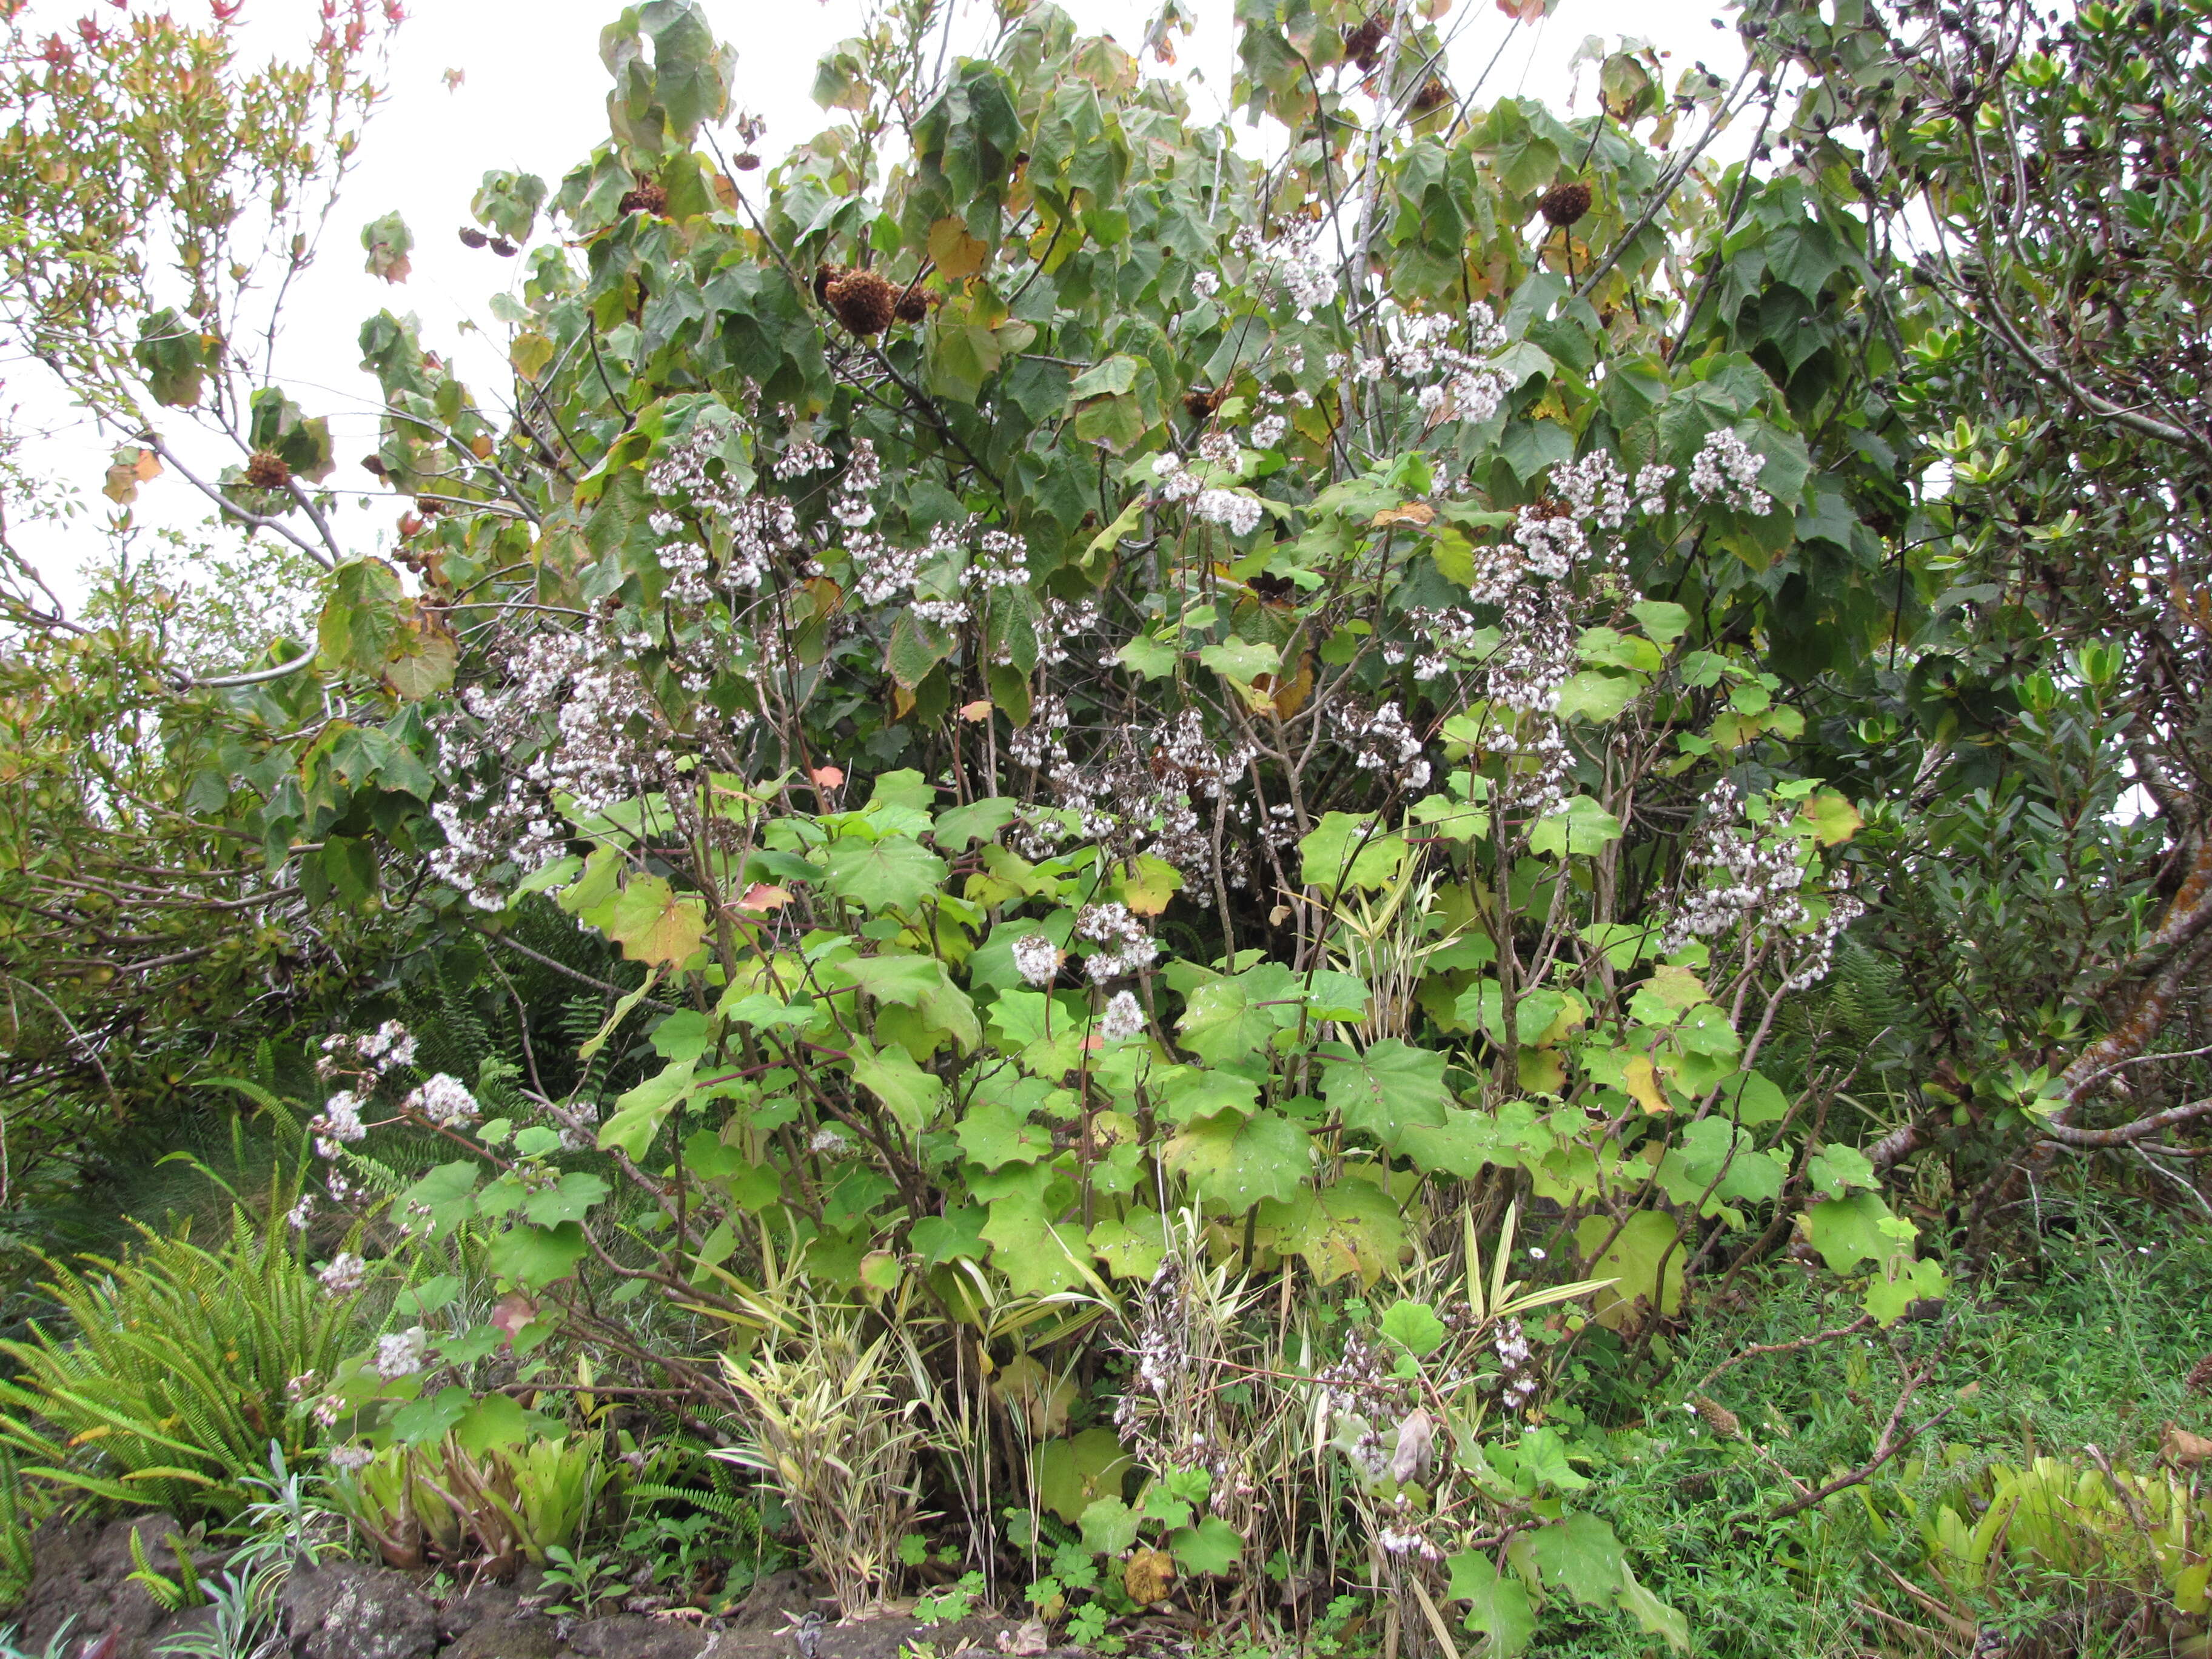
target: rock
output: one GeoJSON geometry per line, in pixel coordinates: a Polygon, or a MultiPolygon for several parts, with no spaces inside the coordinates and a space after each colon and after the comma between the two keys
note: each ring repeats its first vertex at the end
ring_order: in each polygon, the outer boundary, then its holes
{"type": "Polygon", "coordinates": [[[441,1650],[440,1659],[553,1659],[562,1648],[555,1622],[542,1613],[517,1612],[508,1616],[484,1619],[471,1626],[441,1650]]]}
{"type": "Polygon", "coordinates": [[[483,1580],[441,1603],[436,1613],[436,1632],[441,1645],[449,1644],[481,1624],[507,1620],[521,1614],[520,1601],[536,1592],[543,1577],[540,1569],[525,1566],[514,1577],[505,1581],[483,1580]]]}
{"type": "MultiPolygon", "coordinates": [[[[813,1584],[804,1572],[788,1568],[768,1575],[756,1581],[729,1620],[730,1628],[738,1632],[782,1632],[790,1621],[817,1609],[813,1584]]],[[[819,1610],[832,1613],[835,1605],[824,1600],[819,1610]]]]}
{"type": "Polygon", "coordinates": [[[439,1645],[435,1612],[416,1577],[348,1561],[296,1569],[289,1578],[280,1605],[280,1624],[293,1659],[428,1659],[439,1645]]]}
{"type": "Polygon", "coordinates": [[[568,1632],[563,1653],[584,1659],[700,1659],[702,1650],[709,1645],[709,1636],[691,1621],[655,1619],[641,1615],[623,1613],[578,1622],[568,1632]]]}
{"type": "Polygon", "coordinates": [[[108,1659],[151,1659],[151,1649],[166,1614],[148,1589],[128,1577],[135,1569],[130,1539],[136,1530],[146,1561],[156,1571],[174,1575],[176,1559],[164,1540],[181,1528],[172,1516],[156,1513],[109,1522],[49,1522],[33,1539],[34,1574],[20,1613],[23,1646],[32,1653],[43,1652],[66,1625],[70,1638],[62,1650],[74,1650],[85,1640],[114,1635],[108,1659]]]}

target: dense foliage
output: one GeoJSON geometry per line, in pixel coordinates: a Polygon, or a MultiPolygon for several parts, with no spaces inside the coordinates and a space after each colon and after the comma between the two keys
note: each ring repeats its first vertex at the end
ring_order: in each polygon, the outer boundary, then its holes
{"type": "MultiPolygon", "coordinates": [[[[1983,1285],[2040,1232],[2046,1205],[2128,1164],[2154,1200],[2193,1207],[2212,854],[2200,815],[2207,432],[2200,378],[2205,29],[2189,8],[2088,9],[2051,33],[2025,7],[1752,7],[1733,85],[1632,46],[1596,53],[1597,110],[1578,119],[1443,78],[1449,6],[1238,3],[1237,102],[1273,161],[1049,4],[1006,5],[972,58],[931,0],[890,6],[818,69],[830,128],[762,170],[734,58],[692,0],[650,0],[606,29],[609,137],[561,181],[489,172],[462,240],[512,258],[506,384],[470,387],[409,316],[362,325],[381,434],[360,468],[406,508],[392,558],[364,552],[330,443],[240,310],[255,283],[237,204],[262,192],[271,269],[296,273],[369,105],[368,17],[337,19],[305,68],[239,71],[228,32],[141,19],[14,58],[16,152],[112,130],[139,144],[102,176],[31,166],[9,187],[10,329],[115,429],[118,559],[80,619],[14,560],[4,719],[8,1178],[20,1212],[155,1127],[242,1105],[283,1199],[234,1214],[229,1255],[163,1237],[95,1280],[53,1263],[0,1428],[48,1486],[238,1513],[265,1461],[323,1450],[331,1503],[394,1565],[538,1564],[588,1607],[607,1493],[625,1492],[635,1538],[684,1546],[709,1523],[804,1553],[850,1613],[915,1582],[1028,1600],[1087,1641],[1164,1601],[1344,1640],[1339,1589],[1380,1596],[1392,1650],[1512,1651],[1602,1629],[1698,1642],[1604,1468],[1668,1453],[1683,1407],[1723,1443],[1764,1431],[1707,1394],[1676,1356],[1790,1261],[1835,1311],[1788,1351],[1881,1335],[1893,1408],[1833,1468],[1782,1459],[1766,1528],[1819,1537],[1899,1459],[1937,1486],[1923,1566],[1953,1595],[1986,1590],[2008,1515],[2021,1562],[2110,1555],[2035,1495],[2068,1482],[2145,1534],[2118,1577],[2174,1619],[2206,1610],[2185,1484],[2019,1458],[1988,1473],[1916,1442],[1961,1406],[1917,1406],[1983,1285]],[[185,607],[133,556],[129,501],[167,468],[316,586],[313,635],[185,607]],[[180,1431],[105,1310],[227,1272],[252,1330],[224,1347],[258,1422],[180,1431]],[[162,427],[187,418],[236,458],[209,477],[162,427]]],[[[369,270],[403,283],[413,233],[396,214],[363,231],[369,270]]],[[[1146,43],[1165,63],[1186,15],[1169,5],[1146,43]]]]}

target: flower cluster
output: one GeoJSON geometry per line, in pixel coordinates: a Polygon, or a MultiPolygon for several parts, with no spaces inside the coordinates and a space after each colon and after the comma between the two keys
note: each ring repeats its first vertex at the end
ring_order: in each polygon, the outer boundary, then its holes
{"type": "Polygon", "coordinates": [[[404,1098],[403,1109],[441,1127],[449,1127],[473,1121],[481,1113],[476,1097],[459,1079],[442,1073],[432,1075],[404,1098]]]}
{"type": "Polygon", "coordinates": [[[428,1336],[423,1328],[418,1325],[400,1332],[380,1336],[374,1365],[380,1377],[388,1381],[422,1371],[427,1362],[428,1336]]]}
{"type": "Polygon", "coordinates": [[[1540,1371],[1520,1320],[1510,1318],[1502,1322],[1492,1345],[1499,1364],[1499,1398],[1502,1407],[1509,1413],[1519,1412],[1533,1397],[1540,1384],[1540,1371]]]}
{"type": "Polygon", "coordinates": [[[1741,927],[1747,948],[1756,950],[1795,933],[1803,934],[1802,949],[1784,981],[1790,990],[1806,988],[1827,975],[1835,940],[1864,908],[1848,892],[1830,895],[1826,913],[1815,924],[1803,890],[1808,868],[1797,841],[1788,836],[1762,836],[1746,819],[1743,794],[1731,781],[1723,778],[1707,798],[1705,816],[1686,854],[1682,890],[1662,944],[1671,953],[1696,939],[1712,939],[1741,927]]]}
{"type": "Polygon", "coordinates": [[[1478,301],[1465,314],[1468,343],[1463,349],[1449,343],[1456,321],[1447,314],[1399,315],[1395,339],[1388,349],[1388,368],[1413,388],[1429,426],[1451,420],[1477,424],[1493,417],[1510,388],[1504,374],[1486,362],[1506,344],[1506,336],[1488,304],[1478,301]]]}
{"type": "Polygon", "coordinates": [[[1052,984],[1059,970],[1062,953],[1050,939],[1041,933],[1033,933],[1017,938],[1011,947],[1014,965],[1024,981],[1033,988],[1041,989],[1052,984]]]}
{"type": "Polygon", "coordinates": [[[1316,240],[1301,248],[1279,247],[1270,250],[1265,271],[1300,312],[1302,320],[1310,320],[1311,313],[1334,302],[1339,293],[1339,273],[1316,240]]]}
{"type": "Polygon", "coordinates": [[[1123,903],[1110,902],[1087,905],[1079,915],[1075,931],[1079,936],[1105,947],[1088,958],[1085,967],[1093,981],[1102,982],[1146,969],[1158,957],[1159,946],[1123,903]]]}
{"type": "Polygon", "coordinates": [[[1710,434],[1694,459],[1687,483],[1692,492],[1703,501],[1718,500],[1730,508],[1762,515],[1771,510],[1771,498],[1756,486],[1765,461],[1731,430],[1723,428],[1710,434]]]}
{"type": "MultiPolygon", "coordinates": [[[[706,540],[714,526],[734,521],[749,505],[744,477],[729,459],[737,434],[727,422],[702,418],[647,470],[646,483],[654,495],[678,506],[655,508],[647,521],[660,542],[657,557],[670,580],[665,597],[680,605],[703,605],[713,597],[708,578],[712,564],[706,540]]],[[[755,586],[758,573],[749,580],[732,585],[755,586]]]]}
{"type": "Polygon", "coordinates": [[[787,444],[775,463],[773,470],[777,479],[786,481],[814,471],[825,470],[835,465],[835,456],[826,447],[810,438],[795,438],[787,444]]]}
{"type": "Polygon", "coordinates": [[[348,1297],[356,1292],[367,1279],[367,1264],[364,1258],[358,1254],[341,1251],[318,1274],[319,1281],[328,1294],[334,1297],[348,1297]]]}
{"type": "Polygon", "coordinates": [[[1248,492],[1220,489],[1208,489],[1200,491],[1192,510],[1200,520],[1224,526],[1233,536],[1247,535],[1257,527],[1264,510],[1261,500],[1248,492]]]}
{"type": "Polygon", "coordinates": [[[326,1080],[342,1075],[376,1079],[394,1069],[413,1066],[417,1052],[416,1040],[400,1021],[387,1020],[370,1034],[333,1034],[324,1040],[316,1065],[317,1076],[326,1080]]]}
{"type": "Polygon", "coordinates": [[[366,1137],[367,1127],[361,1115],[361,1098],[351,1090],[341,1090],[331,1094],[326,1100],[322,1112],[310,1121],[308,1127],[316,1138],[315,1145],[319,1155],[327,1159],[337,1157],[341,1143],[356,1143],[366,1137]]]}
{"type": "Polygon", "coordinates": [[[881,464],[871,440],[854,440],[838,494],[830,506],[830,516],[849,531],[863,528],[873,520],[875,508],[869,497],[881,482],[881,464]]]}
{"type": "Polygon", "coordinates": [[[1171,502],[1179,502],[1198,494],[1202,487],[1202,480],[1200,475],[1188,467],[1181,456],[1170,450],[1154,458],[1153,471],[1164,498],[1171,502]]]}
{"type": "Polygon", "coordinates": [[[1427,786],[1431,775],[1430,764],[1422,757],[1422,743],[1396,702],[1386,702],[1370,714],[1351,713],[1347,717],[1347,740],[1357,748],[1355,763],[1362,769],[1380,773],[1407,789],[1417,791],[1427,786]]]}
{"type": "Polygon", "coordinates": [[[1103,1012],[1098,1024],[1098,1034],[1107,1042],[1119,1042],[1138,1035],[1145,1026],[1143,1011],[1133,994],[1126,988],[1113,994],[1103,1012]]]}

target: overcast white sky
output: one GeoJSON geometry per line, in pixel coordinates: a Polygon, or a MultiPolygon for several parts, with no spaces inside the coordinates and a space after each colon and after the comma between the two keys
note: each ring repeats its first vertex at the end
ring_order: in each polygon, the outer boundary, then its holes
{"type": "MultiPolygon", "coordinates": [[[[465,248],[455,235],[483,171],[501,167],[534,172],[553,185],[605,136],[605,73],[598,58],[599,32],[619,10],[608,0],[412,0],[384,77],[389,94],[372,122],[318,262],[295,292],[279,350],[283,380],[309,412],[331,415],[342,465],[330,482],[341,488],[370,484],[355,462],[373,447],[372,384],[358,368],[358,323],[385,307],[420,316],[426,343],[461,362],[489,362],[486,345],[503,334],[485,309],[489,295],[517,276],[520,263],[465,248]],[[363,271],[359,228],[397,208],[416,237],[411,279],[392,288],[363,271]],[[473,318],[488,331],[473,349],[460,325],[473,318]]],[[[1454,87],[1464,88],[1497,58],[1478,102],[1521,92],[1563,106],[1571,94],[1571,58],[1587,36],[1637,37],[1668,53],[1668,81],[1698,59],[1731,78],[1742,63],[1734,32],[1714,27],[1718,0],[1561,0],[1555,15],[1536,26],[1516,25],[1489,0],[1460,0],[1443,25],[1459,29],[1449,59],[1454,87]]],[[[809,98],[817,57],[860,26],[864,0],[707,0],[715,33],[738,47],[738,100],[769,121],[761,151],[770,158],[829,122],[809,98]]],[[[8,364],[0,399],[18,408],[19,428],[40,431],[23,459],[35,469],[77,483],[100,520],[107,504],[97,495],[109,443],[68,409],[33,365],[8,364]]],[[[1146,59],[1146,71],[1188,78],[1196,110],[1218,112],[1226,100],[1231,64],[1231,0],[1196,0],[1202,26],[1167,70],[1146,59]]],[[[317,0],[245,0],[254,43],[274,52],[313,37],[317,0]]],[[[1062,0],[1079,24],[1135,48],[1158,0],[1062,0]]],[[[90,523],[64,533],[20,538],[61,586],[96,545],[90,523]]],[[[206,516],[188,484],[166,477],[147,489],[138,507],[142,520],[186,526],[206,516]]],[[[398,508],[386,500],[337,518],[361,554],[389,542],[398,508]]],[[[989,18],[984,0],[962,0],[955,41],[978,40],[989,18]]],[[[32,15],[64,27],[92,0],[38,0],[32,15]]],[[[1592,81],[1586,67],[1577,102],[1586,112],[1592,81]]],[[[206,0],[168,0],[183,16],[206,0]]]]}

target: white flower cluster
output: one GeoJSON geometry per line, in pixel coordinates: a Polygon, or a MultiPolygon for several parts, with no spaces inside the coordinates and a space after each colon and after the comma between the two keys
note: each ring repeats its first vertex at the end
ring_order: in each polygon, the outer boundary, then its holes
{"type": "MultiPolygon", "coordinates": [[[[1409,627],[1427,636],[1428,648],[1413,657],[1415,678],[1425,680],[1438,678],[1460,665],[1479,660],[1484,651],[1483,630],[1473,613],[1462,606],[1413,607],[1406,614],[1409,627]]],[[[1500,603],[1506,595],[1503,589],[1486,603],[1500,603]]],[[[1477,592],[1476,599],[1484,600],[1484,595],[1477,592]]]]}
{"type": "Polygon", "coordinates": [[[310,1120],[308,1127],[316,1138],[316,1151],[325,1159],[337,1157],[340,1143],[356,1143],[365,1138],[368,1130],[361,1115],[361,1099],[352,1090],[341,1090],[329,1096],[320,1114],[310,1120]]]}
{"type": "Polygon", "coordinates": [[[846,550],[854,568],[854,596],[859,604],[870,606],[882,605],[908,589],[920,572],[926,556],[923,550],[895,548],[884,536],[863,531],[846,538],[846,550]]]}
{"type": "Polygon", "coordinates": [[[826,447],[810,438],[789,442],[775,461],[773,470],[777,479],[786,481],[813,471],[825,470],[835,465],[835,456],[826,447]]]}
{"type": "Polygon", "coordinates": [[[399,1333],[386,1334],[379,1338],[374,1365],[380,1377],[388,1381],[422,1371],[427,1361],[428,1338],[424,1328],[418,1325],[399,1333]]]}
{"type": "Polygon", "coordinates": [[[1026,544],[1021,537],[994,527],[981,532],[977,556],[962,573],[962,585],[980,586],[987,592],[1000,588],[1024,586],[1029,580],[1026,544]]]}
{"type": "Polygon", "coordinates": [[[1192,286],[1194,293],[1200,298],[1211,298],[1218,293],[1221,284],[1218,274],[1211,270],[1204,270],[1194,274],[1192,279],[1192,286]]]}
{"type": "Polygon", "coordinates": [[[1270,414],[1255,422],[1250,428],[1249,436],[1252,447],[1261,450],[1272,450],[1281,442],[1287,432],[1289,425],[1287,418],[1279,414],[1270,414]]]}
{"type": "Polygon", "coordinates": [[[1578,635],[1561,587],[1524,585],[1508,596],[1500,617],[1501,644],[1486,661],[1485,694],[1490,702],[1517,711],[1548,714],[1557,708],[1560,689],[1577,667],[1578,635]]]}
{"type": "Polygon", "coordinates": [[[1532,503],[1518,510],[1512,539],[1522,550],[1525,572],[1557,580],[1565,579],[1589,553],[1588,537],[1579,520],[1565,503],[1553,501],[1532,503]]]}
{"type": "Polygon", "coordinates": [[[394,1019],[384,1022],[375,1031],[367,1034],[333,1034],[324,1040],[316,1065],[317,1076],[326,1080],[341,1074],[381,1076],[395,1068],[413,1066],[417,1052],[416,1040],[399,1020],[394,1019]]]}
{"type": "Polygon", "coordinates": [[[1057,975],[1062,954],[1050,939],[1042,934],[1033,933],[1017,939],[1011,947],[1014,966],[1024,982],[1036,989],[1050,986],[1057,975]]]}
{"type": "Polygon", "coordinates": [[[355,1474],[374,1461],[375,1452],[371,1447],[356,1442],[331,1445],[325,1452],[325,1458],[331,1467],[343,1474],[355,1474]]]}
{"type": "Polygon", "coordinates": [[[1119,1042],[1135,1036],[1143,1030],[1144,1022],[1143,1011],[1131,991],[1125,989],[1114,993],[1103,1012],[1098,1027],[1099,1035],[1106,1042],[1119,1042]]]}
{"type": "Polygon", "coordinates": [[[1240,460],[1239,447],[1232,434],[1220,430],[1208,433],[1200,438],[1198,446],[1200,458],[1212,465],[1234,469],[1240,460]]]}
{"type": "Polygon", "coordinates": [[[1086,905],[1078,916],[1076,934],[1107,947],[1087,959],[1086,969],[1094,981],[1102,982],[1146,969],[1158,956],[1158,945],[1125,906],[1118,901],[1086,905]]]}
{"type": "Polygon", "coordinates": [[[673,730],[648,684],[633,668],[617,660],[578,669],[556,714],[557,740],[543,750],[525,770],[524,777],[551,795],[569,794],[584,814],[596,815],[659,788],[676,756],[670,745],[673,730]]]}
{"type": "Polygon", "coordinates": [[[1270,252],[1267,270],[1270,277],[1278,283],[1301,313],[1301,320],[1310,320],[1312,313],[1334,302],[1339,293],[1339,275],[1335,264],[1323,253],[1317,240],[1302,248],[1276,248],[1270,252]]]}
{"type": "Polygon", "coordinates": [[[1072,641],[1099,628],[1103,614],[1099,602],[1092,597],[1073,603],[1049,597],[1045,599],[1036,629],[1039,647],[1038,662],[1042,666],[1054,666],[1067,661],[1072,641]]]}
{"type": "Polygon", "coordinates": [[[1500,1368],[1500,1403],[1507,1413],[1519,1412],[1534,1395],[1539,1385],[1539,1370],[1520,1320],[1510,1318],[1503,1322],[1493,1344],[1500,1368]]]}
{"type": "Polygon", "coordinates": [[[1689,488],[1701,501],[1718,500],[1730,508],[1763,516],[1771,509],[1771,498],[1756,486],[1765,461],[1730,429],[1720,428],[1708,435],[1694,459],[1688,480],[1689,488]]]}
{"type": "Polygon", "coordinates": [[[646,484],[658,497],[682,503],[689,514],[657,507],[647,521],[660,542],[656,556],[670,580],[665,596],[678,605],[703,606],[713,596],[708,580],[711,562],[707,540],[714,527],[736,519],[748,501],[739,479],[730,469],[726,449],[734,434],[729,423],[702,418],[647,471],[646,484]]]}
{"type": "Polygon", "coordinates": [[[1429,763],[1422,757],[1422,741],[1411,727],[1401,708],[1395,702],[1385,703],[1367,715],[1353,711],[1347,714],[1346,740],[1357,747],[1355,763],[1362,769],[1384,774],[1391,781],[1412,791],[1425,788],[1431,775],[1429,763]]]}
{"type": "Polygon", "coordinates": [[[1200,491],[1192,510],[1199,519],[1224,526],[1233,536],[1247,535],[1258,526],[1263,510],[1261,501],[1247,492],[1219,489],[1209,489],[1200,491]]]}
{"type": "Polygon", "coordinates": [[[441,1073],[432,1075],[407,1096],[403,1103],[404,1109],[440,1127],[451,1127],[473,1121],[480,1114],[478,1103],[472,1093],[457,1079],[441,1073]]]}
{"type": "Polygon", "coordinates": [[[1401,1530],[1385,1524],[1376,1530],[1376,1541],[1385,1553],[1397,1555],[1417,1554],[1425,1560],[1434,1562],[1443,1559],[1442,1550],[1419,1530],[1401,1530]]]}
{"type": "Polygon", "coordinates": [[[859,439],[854,442],[840,490],[830,508],[830,516],[848,530],[857,530],[871,523],[875,509],[869,497],[880,483],[881,464],[871,440],[859,439]]]}
{"type": "Polygon", "coordinates": [[[1201,476],[1187,467],[1181,455],[1170,451],[1156,457],[1153,465],[1154,477],[1160,481],[1161,495],[1170,502],[1179,502],[1197,495],[1202,487],[1201,476]]]}
{"type": "Polygon", "coordinates": [[[1577,520],[1594,520],[1605,531],[1618,531],[1625,522],[1632,505],[1627,481],[1607,451],[1594,450],[1579,460],[1557,464],[1549,470],[1549,485],[1577,520]]]}
{"type": "Polygon", "coordinates": [[[1806,989],[1829,972],[1834,941],[1864,910],[1859,900],[1846,892],[1829,895],[1827,912],[1818,924],[1807,927],[1812,915],[1802,890],[1807,870],[1799,843],[1789,836],[1762,837],[1745,818],[1742,793],[1723,778],[1708,796],[1703,821],[1686,853],[1682,895],[1661,943],[1667,952],[1680,949],[1694,938],[1714,939],[1741,926],[1747,946],[1754,950],[1804,929],[1798,954],[1784,983],[1789,990],[1806,989]]]}
{"type": "MultiPolygon", "coordinates": [[[[1493,417],[1510,388],[1504,374],[1486,362],[1506,345],[1506,336],[1488,304],[1478,301],[1466,313],[1467,345],[1453,346],[1449,337],[1458,323],[1447,314],[1399,315],[1394,340],[1388,349],[1389,368],[1413,389],[1429,426],[1455,420],[1475,425],[1493,417]]],[[[1382,366],[1366,359],[1358,367],[1362,378],[1372,378],[1382,366]]]]}
{"type": "Polygon", "coordinates": [[[367,1278],[367,1265],[363,1257],[357,1254],[341,1251],[318,1274],[319,1281],[329,1295],[334,1297],[349,1297],[359,1290],[367,1278]]]}
{"type": "Polygon", "coordinates": [[[780,557],[797,565],[802,544],[795,509],[791,501],[782,496],[756,496],[749,498],[727,519],[731,547],[723,569],[723,583],[732,589],[757,589],[780,557]]]}

